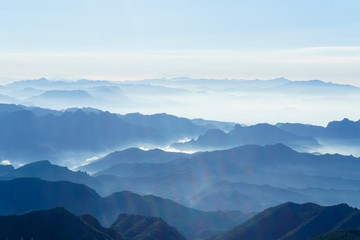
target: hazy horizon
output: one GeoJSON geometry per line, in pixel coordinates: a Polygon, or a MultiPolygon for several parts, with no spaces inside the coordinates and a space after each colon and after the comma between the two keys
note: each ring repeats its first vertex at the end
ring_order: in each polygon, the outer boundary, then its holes
{"type": "Polygon", "coordinates": [[[337,1],[291,1],[275,0],[237,1],[233,0],[221,1],[178,1],[174,4],[164,0],[143,1],[113,0],[104,2],[96,0],[86,1],[70,1],[52,2],[41,0],[30,1],[5,1],[0,10],[0,76],[4,78],[30,79],[43,77],[52,78],[124,80],[186,76],[195,78],[270,79],[282,76],[291,79],[302,80],[317,79],[339,83],[358,85],[360,73],[360,18],[357,11],[360,7],[360,2],[355,0],[337,1]]]}
{"type": "MultiPolygon", "coordinates": [[[[173,79],[147,79],[138,81],[118,82],[99,82],[88,80],[98,85],[76,85],[76,80],[66,80],[64,85],[42,85],[36,82],[25,85],[9,85],[3,85],[0,91],[3,102],[27,105],[59,110],[74,107],[91,107],[116,113],[123,114],[138,112],[145,114],[165,113],[187,118],[200,118],[211,120],[234,122],[249,125],[264,123],[276,124],[285,122],[311,124],[325,126],[332,121],[339,121],[346,118],[356,121],[360,119],[360,115],[352,109],[357,108],[360,101],[359,93],[360,89],[349,85],[333,85],[328,82],[321,82],[303,81],[298,83],[309,84],[308,86],[298,86],[296,81],[282,78],[258,82],[254,80],[234,80],[228,81],[224,79],[203,79],[175,78],[173,79]],[[61,91],[53,96],[52,90],[61,91]],[[287,85],[281,86],[285,83],[292,83],[296,85],[287,85]],[[323,86],[318,88],[318,82],[323,86]],[[81,92],[70,92],[74,90],[81,92]]],[[[58,82],[51,79],[50,83],[58,82]]]]}

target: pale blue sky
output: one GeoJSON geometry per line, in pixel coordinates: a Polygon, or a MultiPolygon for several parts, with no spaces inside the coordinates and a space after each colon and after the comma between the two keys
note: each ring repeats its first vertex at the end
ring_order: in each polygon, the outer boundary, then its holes
{"type": "Polygon", "coordinates": [[[19,78],[29,79],[43,76],[51,78],[59,78],[63,77],[120,80],[180,76],[226,78],[263,78],[284,77],[303,80],[319,78],[323,80],[356,84],[360,75],[360,1],[304,0],[254,0],[250,1],[232,0],[104,0],[0,0],[0,77],[19,78]]]}

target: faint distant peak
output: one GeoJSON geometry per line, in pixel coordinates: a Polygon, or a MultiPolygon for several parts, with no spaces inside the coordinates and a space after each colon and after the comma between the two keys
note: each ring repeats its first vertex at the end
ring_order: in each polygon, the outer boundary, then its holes
{"type": "Polygon", "coordinates": [[[353,121],[347,118],[342,119],[344,120],[336,121],[332,121],[328,123],[327,128],[336,127],[340,127],[338,126],[345,127],[355,127],[360,128],[360,120],[356,121],[353,121]]]}
{"type": "Polygon", "coordinates": [[[306,86],[310,86],[327,87],[339,87],[346,88],[359,89],[358,87],[351,85],[347,84],[343,84],[328,82],[326,82],[316,79],[312,80],[302,81],[289,81],[286,85],[306,86]]]}
{"type": "Polygon", "coordinates": [[[15,85],[27,83],[37,83],[42,84],[51,82],[51,81],[45,78],[41,78],[37,79],[23,80],[21,80],[15,81],[7,85],[15,85]]]}
{"type": "Polygon", "coordinates": [[[103,111],[95,108],[87,107],[81,107],[83,108],[76,107],[72,107],[74,108],[68,108],[63,111],[66,112],[70,112],[74,113],[78,111],[81,111],[85,113],[93,113],[98,114],[103,113],[103,111]]]}
{"type": "Polygon", "coordinates": [[[41,97],[60,98],[70,97],[85,98],[92,98],[92,95],[87,92],[83,90],[48,90],[50,91],[45,91],[45,92],[37,96],[36,96],[32,98],[41,97]]]}
{"type": "Polygon", "coordinates": [[[27,166],[27,167],[40,166],[49,166],[54,165],[48,160],[40,160],[38,161],[32,162],[27,164],[22,167],[23,168],[27,166]]]}

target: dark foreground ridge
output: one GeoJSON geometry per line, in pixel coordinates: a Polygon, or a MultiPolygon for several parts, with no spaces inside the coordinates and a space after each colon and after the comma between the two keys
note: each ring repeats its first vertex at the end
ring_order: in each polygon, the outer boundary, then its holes
{"type": "Polygon", "coordinates": [[[106,229],[100,226],[93,225],[89,224],[80,217],[72,213],[61,207],[58,207],[53,209],[36,211],[30,212],[22,215],[0,216],[0,240],[6,239],[13,240],[18,239],[29,240],[33,239],[40,240],[99,240],[121,240],[125,239],[121,235],[110,229],[106,229]]]}
{"type": "Polygon", "coordinates": [[[101,225],[96,218],[88,214],[80,216],[72,213],[62,207],[58,207],[53,209],[34,211],[21,215],[0,216],[0,239],[15,240],[19,239],[26,240],[92,240],[161,240],[165,239],[170,240],[187,240],[176,228],[170,226],[160,218],[142,216],[138,215],[130,215],[122,214],[118,217],[117,221],[113,223],[111,228],[106,228],[101,225]]]}
{"type": "MultiPolygon", "coordinates": [[[[350,228],[360,228],[360,211],[345,204],[341,204],[327,207],[323,207],[312,203],[298,204],[289,202],[272,208],[267,209],[251,218],[244,223],[222,234],[216,236],[208,239],[215,240],[236,240],[241,239],[264,240],[291,240],[308,239],[331,231],[350,228]]],[[[344,238],[335,238],[339,240],[344,238]]]]}

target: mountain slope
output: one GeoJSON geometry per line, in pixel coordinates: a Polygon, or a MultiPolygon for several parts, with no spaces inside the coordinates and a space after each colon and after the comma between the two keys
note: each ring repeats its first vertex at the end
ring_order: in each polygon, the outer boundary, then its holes
{"type": "Polygon", "coordinates": [[[268,185],[259,185],[240,182],[227,182],[225,181],[216,183],[190,197],[191,202],[193,207],[204,211],[209,210],[240,210],[245,213],[250,211],[254,212],[254,211],[258,212],[268,207],[283,203],[285,201],[291,201],[302,202],[309,201],[310,197],[302,194],[300,189],[298,193],[295,189],[273,187],[268,185]]]}
{"type": "Polygon", "coordinates": [[[95,179],[89,175],[85,172],[78,171],[76,172],[70,170],[66,167],[62,167],[57,165],[51,164],[48,160],[39,161],[30,163],[16,169],[13,169],[2,174],[0,172],[0,179],[4,180],[8,180],[18,178],[40,178],[44,180],[51,181],[67,181],[84,184],[93,188],[101,189],[101,182],[95,179]]]}
{"type": "Polygon", "coordinates": [[[47,209],[62,206],[72,212],[79,214],[84,214],[88,213],[98,217],[100,221],[102,214],[101,197],[96,192],[85,185],[62,181],[56,182],[51,182],[33,178],[20,178],[8,181],[0,181],[0,215],[16,214],[20,214],[30,210],[47,209]]]}
{"type": "Polygon", "coordinates": [[[11,165],[0,165],[0,175],[8,174],[8,173],[13,171],[14,169],[15,168],[11,165]]]}
{"type": "Polygon", "coordinates": [[[170,226],[160,218],[144,216],[140,215],[132,215],[120,214],[116,221],[110,227],[115,230],[125,237],[132,240],[161,240],[165,239],[170,240],[185,240],[185,237],[180,233],[175,228],[170,226]]]}
{"type": "Polygon", "coordinates": [[[339,230],[323,234],[319,236],[310,239],[313,240],[360,240],[360,230],[356,229],[345,229],[343,230],[339,230]]]}
{"type": "Polygon", "coordinates": [[[266,210],[256,215],[244,223],[220,235],[210,238],[213,240],[233,240],[237,239],[270,240],[276,240],[280,239],[284,240],[307,239],[334,230],[348,228],[356,228],[360,227],[360,212],[357,208],[352,208],[345,204],[343,204],[327,207],[322,207],[318,205],[309,203],[305,204],[295,204],[289,202],[266,210]]]}
{"type": "Polygon", "coordinates": [[[121,115],[120,118],[125,121],[129,122],[129,123],[144,127],[155,129],[161,134],[171,139],[177,138],[177,139],[194,137],[205,132],[209,129],[203,126],[195,125],[190,119],[182,118],[167,114],[164,113],[160,114],[148,115],[144,115],[137,113],[130,113],[132,114],[121,115]]]}
{"type": "Polygon", "coordinates": [[[109,154],[104,157],[94,161],[86,165],[79,167],[81,169],[88,171],[98,172],[105,169],[121,163],[157,163],[168,162],[176,159],[183,158],[188,158],[193,155],[183,153],[173,152],[169,152],[163,151],[159,149],[153,149],[146,151],[142,150],[138,148],[131,148],[121,151],[116,151],[109,154]]]}
{"type": "Polygon", "coordinates": [[[0,239],[23,239],[29,240],[31,239],[46,240],[50,239],[55,240],[122,240],[123,238],[118,234],[114,233],[111,237],[100,228],[95,228],[84,221],[79,217],[69,212],[63,208],[58,207],[54,209],[37,211],[30,212],[19,216],[14,215],[8,216],[0,216],[0,239]]]}

